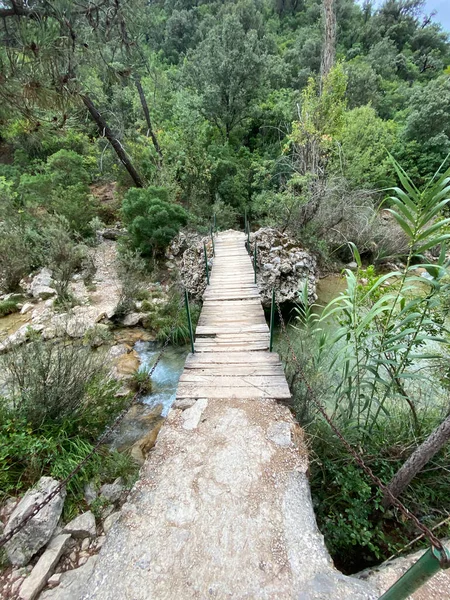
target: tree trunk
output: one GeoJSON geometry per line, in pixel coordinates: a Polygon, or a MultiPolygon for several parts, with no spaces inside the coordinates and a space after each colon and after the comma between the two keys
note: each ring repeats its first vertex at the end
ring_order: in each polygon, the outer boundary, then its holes
{"type": "Polygon", "coordinates": [[[100,133],[106,137],[115,151],[120,160],[127,170],[131,177],[137,187],[142,188],[144,187],[144,183],[140,176],[132,164],[121,143],[113,134],[103,117],[96,108],[88,95],[80,95],[91,116],[97,125],[100,133]]]}
{"type": "Polygon", "coordinates": [[[324,22],[324,39],[321,66],[321,74],[324,78],[329,72],[333,66],[335,58],[336,30],[336,19],[334,7],[334,0],[323,0],[324,22]]]}
{"type": "Polygon", "coordinates": [[[156,135],[153,130],[148,106],[141,83],[140,78],[136,75],[135,81],[136,87],[138,91],[142,107],[145,117],[147,125],[148,131],[152,140],[152,142],[156,151],[159,156],[158,167],[160,167],[163,159],[163,155],[157,139],[156,135]]]}
{"type": "MultiPolygon", "coordinates": [[[[411,481],[436,454],[440,451],[450,438],[450,416],[448,416],[429,436],[413,453],[398,471],[389,484],[388,487],[394,498],[400,496],[407,487],[411,481]]],[[[386,509],[391,503],[389,497],[385,496],[383,500],[383,505],[386,509]]]]}

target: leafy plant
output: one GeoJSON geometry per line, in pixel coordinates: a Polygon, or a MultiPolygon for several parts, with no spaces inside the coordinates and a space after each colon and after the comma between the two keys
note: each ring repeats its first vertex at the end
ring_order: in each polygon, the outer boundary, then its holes
{"type": "Polygon", "coordinates": [[[127,225],[133,247],[145,256],[154,256],[162,252],[176,235],[181,227],[187,224],[187,213],[181,206],[169,202],[166,188],[149,187],[145,189],[132,188],[125,195],[122,206],[122,212],[124,220],[127,225]]]}
{"type": "Polygon", "coordinates": [[[6,316],[10,314],[18,311],[18,302],[15,300],[2,300],[4,301],[0,301],[0,317],[6,316]]]}

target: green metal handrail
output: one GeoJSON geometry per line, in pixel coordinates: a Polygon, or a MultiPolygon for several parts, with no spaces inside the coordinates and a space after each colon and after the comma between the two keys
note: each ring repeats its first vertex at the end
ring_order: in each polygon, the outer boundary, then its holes
{"type": "Polygon", "coordinates": [[[206,271],[207,285],[211,284],[210,283],[209,274],[208,262],[208,258],[207,254],[206,245],[204,241],[203,244],[204,249],[205,267],[206,271]]]}
{"type": "Polygon", "coordinates": [[[186,289],[184,290],[185,300],[185,306],[186,308],[188,325],[190,338],[191,350],[192,354],[196,353],[195,352],[194,347],[194,338],[193,331],[192,322],[189,304],[188,293],[186,289]]]}
{"type": "Polygon", "coordinates": [[[403,600],[407,598],[423,585],[441,569],[446,569],[450,567],[450,553],[448,549],[444,547],[442,551],[434,547],[430,547],[422,556],[418,561],[414,563],[395,584],[381,596],[379,600],[403,600]]]}
{"type": "Polygon", "coordinates": [[[273,348],[273,337],[274,331],[275,309],[275,290],[273,287],[272,292],[271,310],[270,317],[270,337],[269,348],[269,352],[272,352],[273,348]]]}
{"type": "Polygon", "coordinates": [[[211,229],[210,233],[211,235],[212,249],[213,253],[213,257],[215,257],[215,246],[214,237],[213,228],[211,225],[211,229]]]}
{"type": "Polygon", "coordinates": [[[257,246],[256,239],[255,237],[254,254],[254,282],[256,285],[257,281],[257,246]]]}

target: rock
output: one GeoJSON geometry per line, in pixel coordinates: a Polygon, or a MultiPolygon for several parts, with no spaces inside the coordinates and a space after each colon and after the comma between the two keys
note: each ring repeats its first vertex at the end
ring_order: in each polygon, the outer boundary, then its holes
{"type": "MultiPolygon", "coordinates": [[[[8,557],[12,564],[20,566],[26,565],[29,561],[51,538],[60,518],[66,493],[63,489],[36,515],[32,518],[30,522],[8,542],[5,546],[8,557]]],[[[35,505],[41,502],[59,485],[58,481],[50,477],[41,477],[36,486],[28,490],[13,512],[5,528],[5,534],[15,527],[32,509],[35,505]]]]}
{"type": "Polygon", "coordinates": [[[66,544],[70,537],[70,534],[62,534],[52,539],[44,553],[39,559],[29,576],[25,580],[21,586],[19,595],[22,600],[34,600],[38,594],[45,585],[53,570],[63,553],[66,544]]]}
{"type": "Polygon", "coordinates": [[[131,451],[131,455],[139,464],[143,464],[147,455],[150,451],[155,445],[158,435],[163,423],[162,418],[153,425],[151,430],[145,437],[141,439],[132,446],[131,451]]]}
{"type": "Polygon", "coordinates": [[[51,286],[53,285],[52,274],[50,270],[46,268],[42,268],[32,279],[30,284],[26,287],[29,294],[35,298],[46,299],[52,296],[56,295],[56,290],[51,286]]]}
{"type": "Polygon", "coordinates": [[[87,511],[77,517],[71,521],[64,527],[63,532],[71,534],[75,539],[81,539],[95,536],[96,532],[96,528],[95,517],[91,511],[87,511]]]}
{"type": "Polygon", "coordinates": [[[19,501],[19,498],[11,497],[13,498],[8,498],[1,507],[0,510],[0,521],[6,522],[10,517],[13,511],[17,505],[19,501]]]}
{"type": "Polygon", "coordinates": [[[267,435],[269,439],[279,446],[287,447],[292,445],[291,436],[291,424],[283,421],[279,421],[271,424],[268,430],[267,435]]]}
{"type": "Polygon", "coordinates": [[[90,482],[85,486],[84,491],[84,497],[88,505],[91,505],[93,501],[97,498],[97,492],[95,484],[92,482],[90,482]]]}
{"type": "Polygon", "coordinates": [[[86,584],[91,575],[98,557],[93,555],[83,566],[73,570],[71,570],[61,574],[59,585],[53,589],[44,591],[38,600],[79,600],[83,597],[86,590],[86,584]]]}
{"type": "Polygon", "coordinates": [[[187,398],[185,399],[177,399],[173,402],[172,407],[172,408],[176,409],[185,410],[191,407],[195,404],[196,400],[192,398],[187,398]]]}
{"type": "Polygon", "coordinates": [[[48,579],[47,584],[47,586],[51,588],[53,588],[59,585],[60,581],[61,581],[62,573],[55,573],[48,579]]]}
{"type": "Polygon", "coordinates": [[[144,313],[138,313],[134,312],[127,315],[126,315],[122,322],[124,327],[133,327],[138,325],[145,319],[147,315],[144,313]]]}
{"type": "Polygon", "coordinates": [[[351,262],[347,264],[347,268],[353,270],[357,270],[358,266],[356,262],[354,261],[351,262]]]}
{"type": "Polygon", "coordinates": [[[104,498],[112,503],[117,502],[120,498],[125,489],[122,478],[118,477],[112,484],[104,484],[100,489],[100,496],[104,498]]]}
{"type": "Polygon", "coordinates": [[[102,547],[106,539],[106,537],[104,534],[103,536],[99,536],[96,541],[96,548],[99,549],[102,547]]]}
{"type": "Polygon", "coordinates": [[[202,414],[206,408],[208,404],[208,399],[202,398],[197,400],[193,406],[183,411],[182,415],[183,425],[182,425],[184,429],[189,430],[195,429],[198,425],[200,421],[202,414]]]}
{"type": "MultiPolygon", "coordinates": [[[[166,257],[172,256],[174,263],[180,272],[181,280],[183,285],[191,295],[197,298],[201,298],[206,288],[206,277],[204,253],[203,244],[205,243],[207,250],[208,258],[212,259],[212,244],[210,236],[202,237],[197,234],[180,232],[167,250],[166,257]]],[[[212,267],[212,262],[208,261],[209,266],[212,267]]]]}
{"type": "Polygon", "coordinates": [[[28,313],[29,312],[34,309],[34,304],[30,303],[25,303],[22,307],[20,313],[21,314],[23,315],[28,313]]]}
{"type": "Polygon", "coordinates": [[[138,369],[140,364],[140,360],[139,356],[135,350],[126,354],[120,356],[116,362],[115,369],[117,378],[121,379],[129,377],[138,369]]]}
{"type": "Polygon", "coordinates": [[[116,240],[126,234],[126,230],[117,228],[106,228],[98,231],[99,234],[105,239],[110,240],[116,240]]]}
{"type": "Polygon", "coordinates": [[[89,549],[90,544],[90,540],[87,536],[85,539],[83,539],[81,546],[81,551],[85,551],[89,549]]]}
{"type": "Polygon", "coordinates": [[[109,531],[114,524],[119,518],[120,516],[120,512],[118,511],[113,513],[105,519],[104,524],[103,522],[103,527],[105,534],[109,531]]]}

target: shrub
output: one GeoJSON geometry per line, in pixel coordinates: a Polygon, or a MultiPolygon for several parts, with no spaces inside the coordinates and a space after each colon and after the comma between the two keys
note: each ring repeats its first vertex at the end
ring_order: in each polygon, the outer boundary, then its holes
{"type": "Polygon", "coordinates": [[[71,186],[75,186],[79,184],[87,184],[90,180],[90,176],[88,171],[85,167],[85,161],[84,157],[71,150],[66,150],[62,149],[47,158],[47,170],[54,185],[66,187],[71,186]]]}
{"type": "Polygon", "coordinates": [[[4,301],[0,301],[0,317],[3,317],[18,311],[18,305],[17,301],[13,300],[2,300],[4,301]]]}
{"type": "Polygon", "coordinates": [[[152,390],[152,381],[148,371],[144,370],[136,371],[132,376],[129,382],[132,390],[139,394],[150,394],[152,390]]]}
{"type": "Polygon", "coordinates": [[[133,247],[141,252],[143,256],[154,256],[163,252],[170,242],[177,234],[182,226],[187,225],[188,214],[182,207],[168,201],[168,191],[164,188],[150,187],[145,189],[132,188],[126,193],[122,206],[122,212],[124,220],[127,225],[133,247]]]}
{"type": "Polygon", "coordinates": [[[13,222],[6,221],[0,224],[0,288],[6,292],[14,291],[18,286],[21,279],[28,274],[31,267],[31,259],[30,248],[24,233],[24,229],[13,222]]]}

